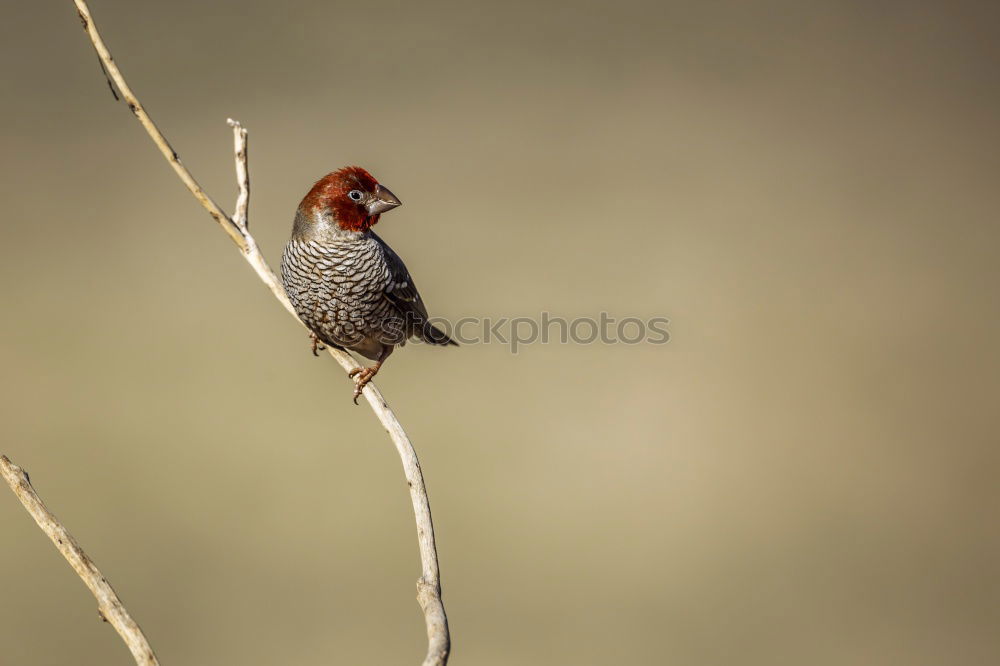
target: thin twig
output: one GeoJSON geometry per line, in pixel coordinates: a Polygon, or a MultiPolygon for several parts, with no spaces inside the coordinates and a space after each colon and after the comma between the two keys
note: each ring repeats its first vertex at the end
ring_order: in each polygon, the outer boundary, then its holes
{"type": "Polygon", "coordinates": [[[234,136],[234,148],[236,168],[236,174],[239,191],[233,217],[234,222],[244,235],[249,235],[248,220],[248,211],[250,191],[248,164],[247,130],[236,120],[228,119],[227,123],[233,128],[234,136]]]}
{"type": "Polygon", "coordinates": [[[148,642],[137,623],[133,620],[119,598],[101,572],[69,533],[49,510],[35,492],[25,471],[13,463],[5,456],[0,456],[0,472],[7,483],[42,531],[46,534],[97,599],[100,616],[111,624],[124,641],[139,666],[158,666],[158,662],[148,642]]]}
{"type": "MultiPolygon", "coordinates": [[[[230,217],[205,193],[153,122],[125,80],[100,36],[85,0],[74,0],[82,23],[101,60],[129,107],[178,176],[195,197],[241,250],[244,257],[271,292],[292,316],[299,320],[280,283],[260,252],[247,224],[247,211],[249,200],[249,184],[246,153],[246,131],[237,121],[228,121],[233,129],[239,194],[234,217],[230,217]]],[[[364,387],[363,394],[395,445],[402,462],[415,516],[423,574],[417,583],[417,598],[425,617],[428,639],[428,651],[423,666],[442,666],[447,663],[450,647],[448,624],[441,596],[439,569],[431,513],[420,465],[414,449],[401,425],[372,381],[364,387]]],[[[347,352],[328,346],[329,353],[346,372],[360,367],[347,352]]]]}

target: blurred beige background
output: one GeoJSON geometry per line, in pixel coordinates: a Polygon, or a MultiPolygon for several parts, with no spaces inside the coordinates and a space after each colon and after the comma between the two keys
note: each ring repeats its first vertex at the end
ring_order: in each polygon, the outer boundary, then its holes
{"type": "MultiPolygon", "coordinates": [[[[93,0],[92,10],[126,76],[189,167],[228,209],[235,193],[227,115],[241,119],[251,131],[252,227],[271,262],[277,262],[296,204],[315,179],[344,163],[364,164],[406,202],[377,228],[406,259],[435,315],[445,316],[668,316],[672,341],[664,346],[534,345],[515,356],[496,343],[445,351],[417,345],[393,356],[378,381],[419,448],[434,509],[456,664],[977,665],[1000,661],[1000,552],[997,419],[1000,317],[997,11],[985,3],[743,2],[409,3],[93,0]]],[[[123,104],[113,101],[70,3],[6,3],[0,37],[3,96],[0,251],[2,451],[29,470],[39,492],[108,574],[166,664],[416,664],[425,646],[413,585],[419,571],[411,510],[397,456],[369,410],[351,405],[349,383],[330,359],[310,356],[305,335],[278,306],[168,168],[123,104]]],[[[0,489],[0,661],[17,665],[126,664],[131,660],[84,588],[6,489],[0,489]]]]}

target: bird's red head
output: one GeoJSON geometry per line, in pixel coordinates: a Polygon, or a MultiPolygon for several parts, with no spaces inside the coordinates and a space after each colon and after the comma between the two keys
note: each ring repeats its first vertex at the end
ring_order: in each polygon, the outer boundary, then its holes
{"type": "Polygon", "coordinates": [[[329,213],[341,229],[352,231],[365,231],[378,222],[380,214],[402,204],[387,188],[378,183],[374,177],[365,169],[355,166],[348,166],[331,173],[319,180],[301,202],[299,208],[305,214],[311,217],[317,212],[329,213]]]}

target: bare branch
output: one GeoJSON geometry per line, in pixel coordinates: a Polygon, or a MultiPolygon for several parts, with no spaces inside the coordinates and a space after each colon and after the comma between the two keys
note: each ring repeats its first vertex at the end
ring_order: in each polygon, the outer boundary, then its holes
{"type": "MultiPolygon", "coordinates": [[[[298,318],[280,283],[260,252],[248,229],[247,212],[249,200],[249,184],[246,150],[246,131],[237,121],[228,121],[233,128],[239,193],[234,217],[229,217],[205,192],[182,163],[166,139],[153,122],[125,80],[100,36],[85,0],[74,0],[83,25],[109,75],[134,114],[180,179],[241,250],[244,257],[271,292],[293,317],[298,318]]],[[[390,436],[401,458],[414,510],[422,568],[417,597],[424,614],[428,638],[428,651],[423,666],[442,666],[447,663],[450,647],[448,624],[441,596],[439,571],[431,513],[421,469],[414,449],[401,425],[372,381],[364,387],[363,395],[390,436]]],[[[346,372],[360,367],[345,350],[328,347],[329,353],[346,372]]]]}
{"type": "Polygon", "coordinates": [[[233,128],[236,174],[239,191],[234,213],[233,221],[244,235],[249,235],[248,222],[249,190],[250,188],[249,181],[247,144],[247,130],[243,128],[240,122],[229,118],[226,122],[233,128]]]}
{"type": "Polygon", "coordinates": [[[75,540],[43,503],[34,490],[25,471],[13,463],[5,456],[0,456],[0,472],[7,483],[42,531],[46,534],[97,599],[100,616],[111,624],[126,644],[138,666],[158,666],[158,662],[148,642],[137,623],[133,620],[117,595],[100,571],[75,540]]]}

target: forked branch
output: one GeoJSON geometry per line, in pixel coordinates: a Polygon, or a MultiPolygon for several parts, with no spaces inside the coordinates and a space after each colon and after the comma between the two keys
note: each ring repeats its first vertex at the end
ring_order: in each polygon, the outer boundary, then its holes
{"type": "MultiPolygon", "coordinates": [[[[247,132],[237,121],[229,120],[234,133],[236,168],[239,192],[234,215],[228,216],[200,186],[152,120],[122,75],[101,37],[86,2],[82,0],[74,0],[81,21],[108,76],[132,112],[183,183],[239,248],[243,256],[275,297],[293,317],[298,318],[280,283],[260,252],[248,228],[249,183],[247,161],[247,132]]],[[[424,614],[428,638],[428,649],[423,666],[444,666],[451,648],[447,620],[442,602],[437,555],[431,515],[422,473],[416,454],[404,430],[374,384],[369,382],[362,392],[392,440],[402,461],[414,511],[423,573],[417,583],[417,598],[424,614]]],[[[129,624],[138,630],[108,586],[106,590],[92,588],[99,604],[103,603],[101,595],[110,591],[113,609],[120,609],[123,625],[129,624]]],[[[347,372],[358,367],[353,358],[343,350],[328,348],[329,353],[347,372]]],[[[151,652],[140,662],[140,654],[128,643],[139,664],[156,664],[151,652]]],[[[73,541],[71,551],[79,554],[82,562],[90,563],[73,541]]],[[[24,484],[18,483],[17,488],[30,488],[25,476],[24,484]]],[[[84,574],[74,563],[74,569],[88,582],[84,574]]],[[[114,613],[108,616],[102,605],[102,611],[110,622],[114,613]]],[[[119,632],[129,642],[125,633],[116,625],[119,632]]]]}

